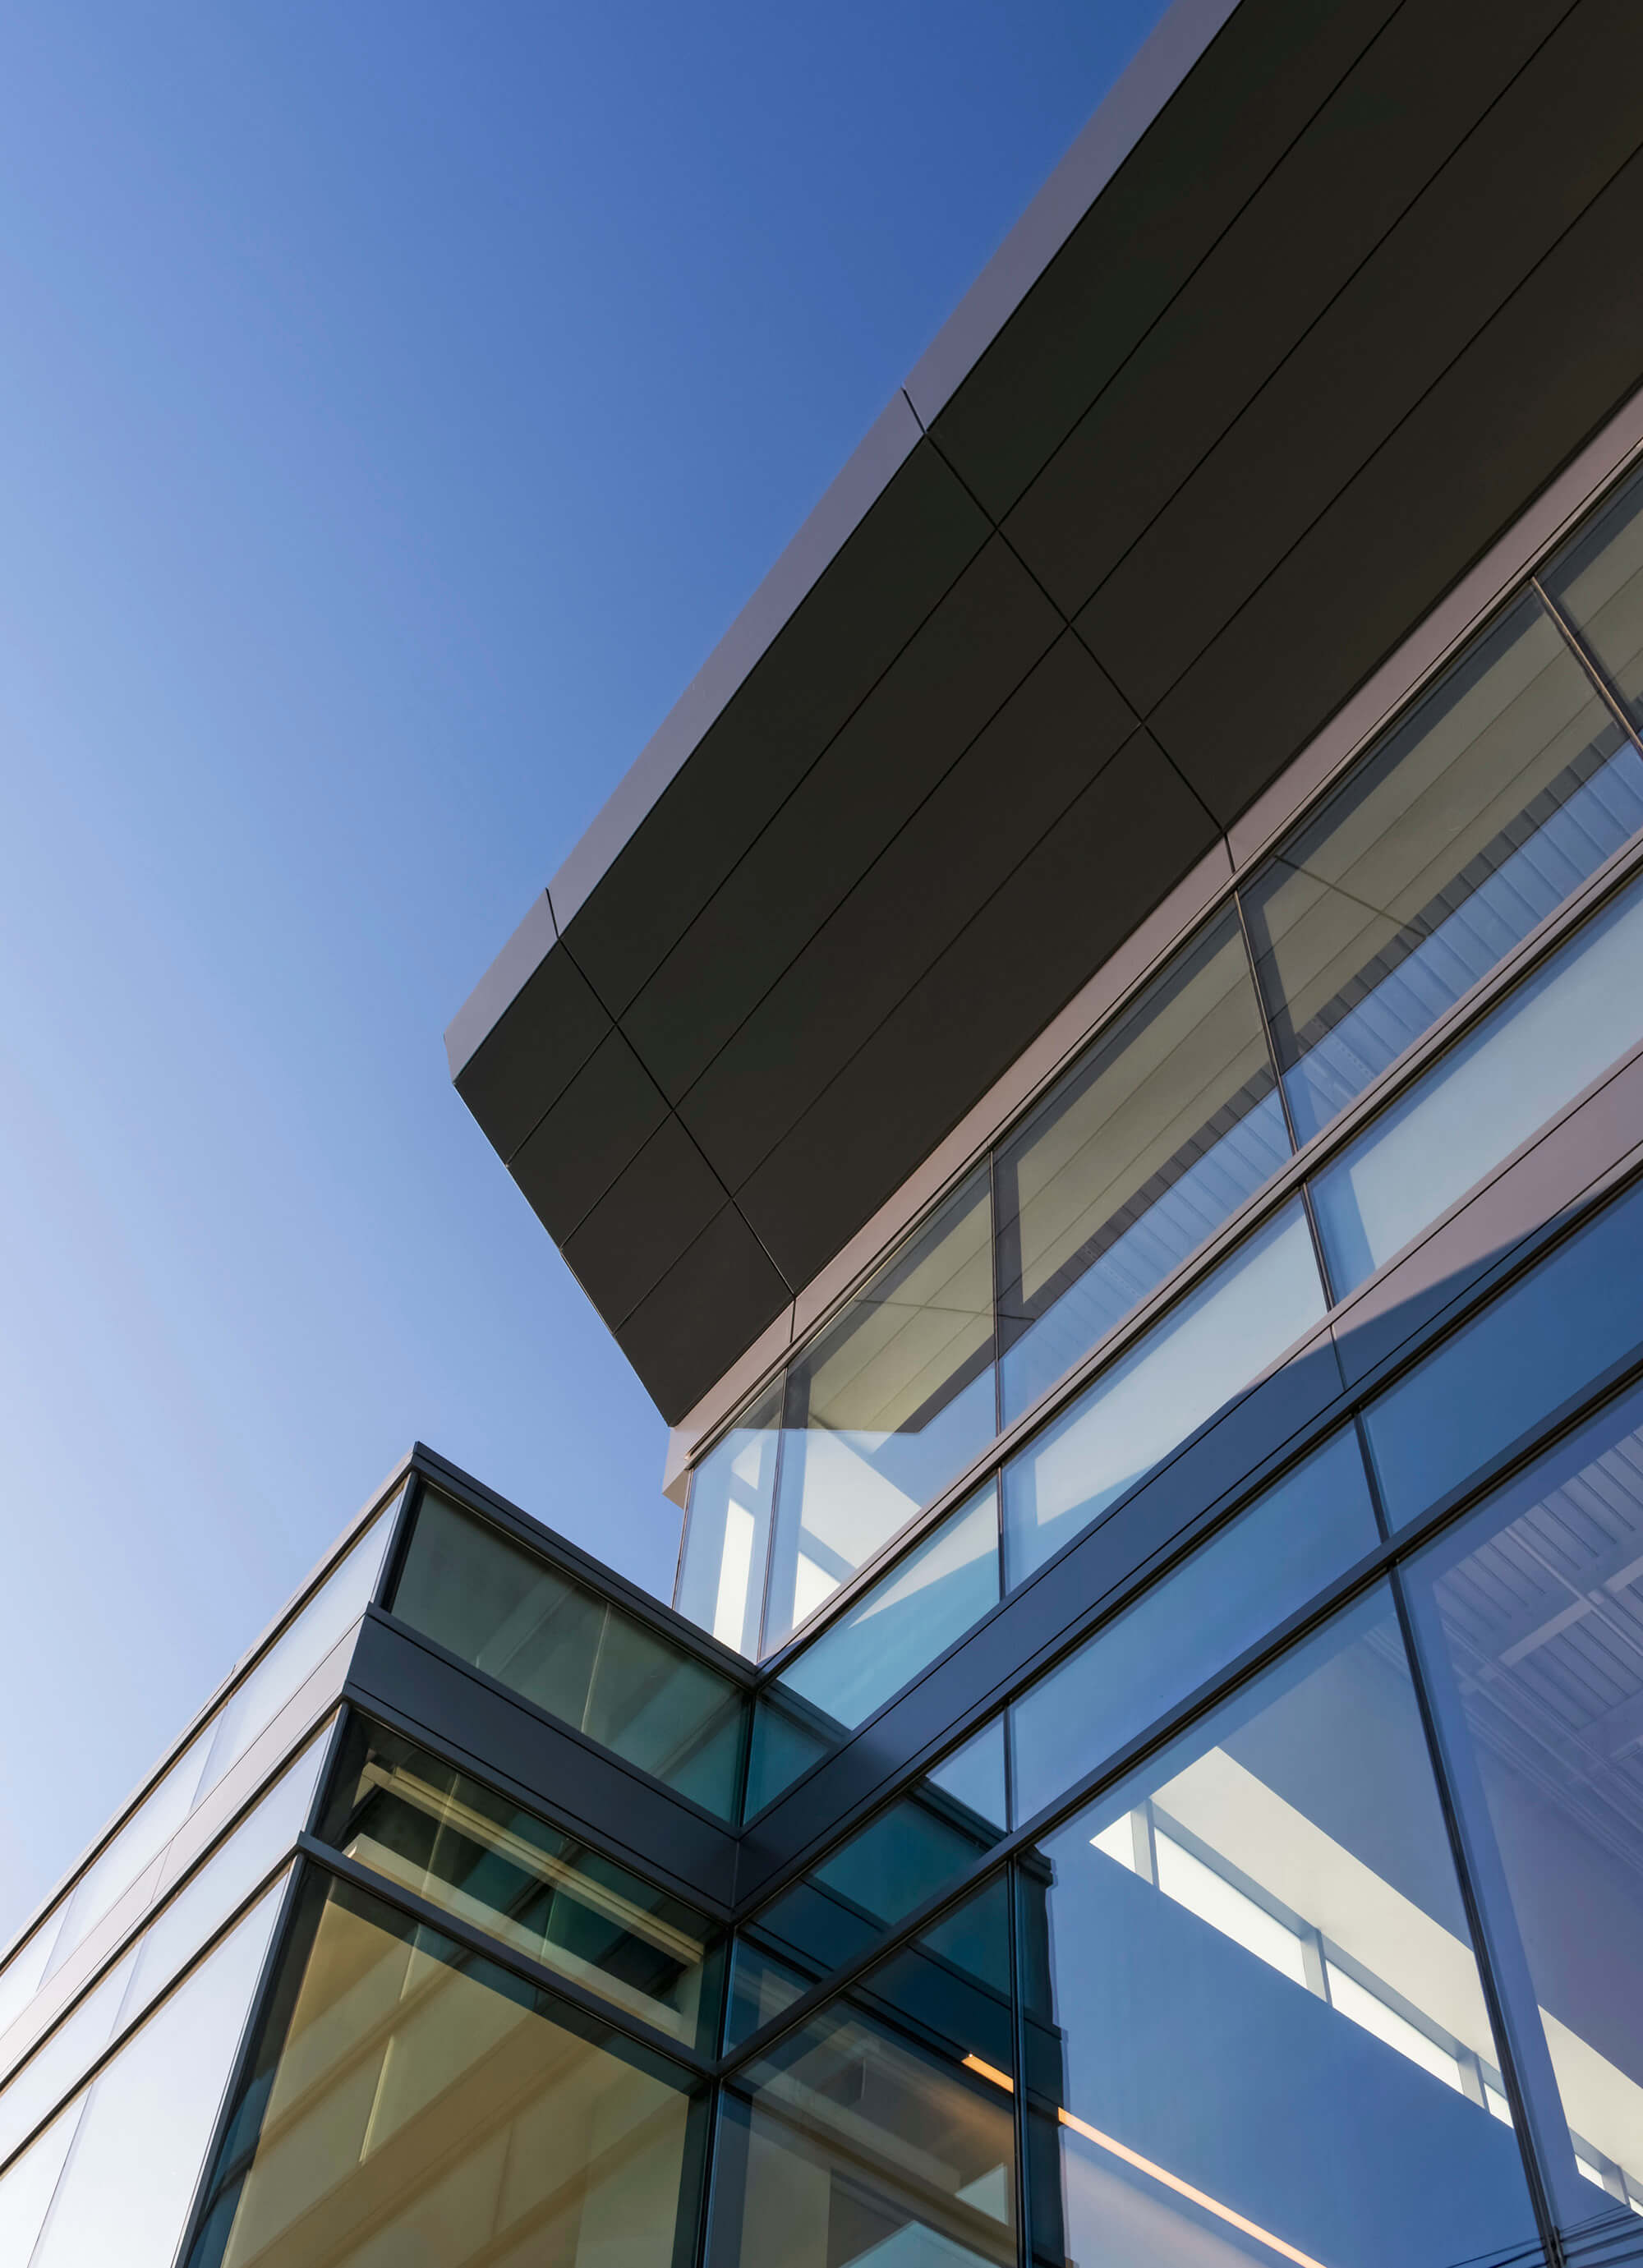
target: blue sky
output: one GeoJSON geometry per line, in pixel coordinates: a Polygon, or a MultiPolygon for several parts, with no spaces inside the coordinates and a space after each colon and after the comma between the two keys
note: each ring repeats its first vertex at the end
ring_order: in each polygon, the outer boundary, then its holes
{"type": "Polygon", "coordinates": [[[0,1937],[43,1895],[409,1442],[418,1436],[656,1590],[670,1586],[679,1516],[659,1493],[665,1428],[447,1084],[442,1027],[1143,36],[1157,3],[803,8],[387,4],[116,7],[34,0],[0,20],[0,1937]]]}

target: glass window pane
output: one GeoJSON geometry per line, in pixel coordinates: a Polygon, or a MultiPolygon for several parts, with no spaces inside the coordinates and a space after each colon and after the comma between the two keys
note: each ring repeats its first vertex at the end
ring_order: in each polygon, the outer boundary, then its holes
{"type": "Polygon", "coordinates": [[[1211,2268],[1279,2257],[1326,2268],[1445,2268],[1531,2246],[1536,2229],[1514,2134],[1487,2107],[1502,2078],[1396,1621],[1380,1591],[1303,1646],[1046,1841],[1020,1872],[1020,1963],[1028,2002],[1028,2123],[1035,2260],[1211,2268]]]}
{"type": "Polygon", "coordinates": [[[1408,1523],[1637,1348],[1643,1335],[1637,1286],[1643,1278],[1643,1185],[1633,1185],[1367,1408],[1365,1421],[1386,1513],[1394,1528],[1408,1523]]]}
{"type": "Polygon", "coordinates": [[[789,1369],[776,1540],[763,1652],[770,1654],[976,1455],[995,1433],[991,1209],[986,1170],[971,1178],[789,1369]]]}
{"type": "Polygon", "coordinates": [[[149,1927],[140,1942],[137,1966],[120,2014],[125,2023],[151,2004],[227,1918],[294,1846],[308,1819],[327,1745],[324,1734],[314,1738],[149,1927]]]}
{"type": "Polygon", "coordinates": [[[307,1883],[207,2191],[209,2209],[188,2268],[306,2268],[311,2262],[444,2268],[508,2261],[672,2268],[677,2230],[695,2226],[691,2104],[682,2074],[351,1886],[315,1875],[307,1883]]]}
{"type": "Polygon", "coordinates": [[[0,2089],[0,2165],[4,2163],[79,2080],[111,2040],[136,1956],[129,1953],[77,2006],[0,2089]]]}
{"type": "Polygon", "coordinates": [[[210,1725],[189,1745],[81,1878],[70,1898],[45,1975],[54,1974],[153,1860],[188,1817],[197,1798],[203,1760],[214,1734],[210,1725]]]}
{"type": "Polygon", "coordinates": [[[1575,537],[1541,578],[1545,588],[1580,633],[1635,720],[1643,724],[1643,475],[1634,473],[1575,537]]]}
{"type": "Polygon", "coordinates": [[[1225,915],[1179,956],[1109,1033],[1065,1077],[1018,1135],[998,1150],[996,1165],[1003,1416],[1010,1423],[1093,1347],[1286,1160],[1290,1147],[1236,912],[1225,915]]]}
{"type": "Polygon", "coordinates": [[[1643,2201],[1643,1394],[1633,1392],[1603,1411],[1414,1560],[1410,1570],[1411,1597],[1452,1676],[1453,1714],[1465,1726],[1574,2146],[1624,2203],[1629,2183],[1643,2201]]]}
{"type": "Polygon", "coordinates": [[[0,2258],[15,2268],[26,2268],[48,2212],[85,2105],[77,2098],[0,2176],[0,2258]]]}
{"type": "Polygon", "coordinates": [[[915,1785],[755,1917],[759,1930],[822,1976],[866,1950],[886,1932],[973,1867],[1002,1838],[1006,1823],[1003,1721],[999,1716],[915,1785]]]}
{"type": "Polygon", "coordinates": [[[1227,1258],[1003,1470],[1006,1580],[1017,1585],[1094,1521],[1320,1320],[1327,1307],[1304,1214],[1297,1199],[1227,1258]]]}
{"type": "MultiPolygon", "coordinates": [[[[0,1970],[0,2043],[4,2043],[5,2034],[33,2000],[43,1980],[66,1911],[62,1905],[44,1918],[32,1935],[14,1952],[4,1970],[0,1970]]],[[[5,2067],[6,2057],[4,2046],[0,2046],[0,2068],[5,2067]]]]}
{"type": "Polygon", "coordinates": [[[675,1605],[679,1612],[751,1660],[758,1657],[781,1414],[780,1387],[732,1431],[693,1472],[675,1605]]]}
{"type": "Polygon", "coordinates": [[[31,2268],[171,2268],[263,1963],[284,1885],[276,1885],[105,2067],[93,2087],[31,2268]]]}
{"type": "Polygon", "coordinates": [[[1363,759],[1324,806],[1288,840],[1246,894],[1245,906],[1297,1130],[1303,1140],[1323,1126],[1643,823],[1643,763],[1535,594],[1529,593],[1473,644],[1416,709],[1363,759]]]}
{"type": "Polygon", "coordinates": [[[811,1764],[897,1693],[997,1603],[1000,1587],[996,1483],[990,1483],[951,1514],[795,1659],[759,1697],[755,1715],[746,1814],[749,1818],[811,1764]]]}
{"type": "Polygon", "coordinates": [[[1028,1820],[1257,1642],[1375,1545],[1380,1539],[1357,1438],[1350,1425],[1334,1436],[1026,1692],[1009,1710],[1015,1823],[1028,1820]]]}
{"type": "Polygon", "coordinates": [[[1440,1061],[1312,1183],[1315,1208],[1337,1298],[1366,1278],[1643,1038],[1643,886],[1637,886],[1600,913],[1440,1061]]]}
{"type": "Polygon", "coordinates": [[[372,1595],[394,1528],[399,1497],[366,1528],[295,1619],[231,1696],[216,1720],[216,1731],[201,1782],[197,1800],[214,1786],[321,1663],[364,1612],[372,1595]]]}
{"type": "Polygon", "coordinates": [[[726,2098],[710,2257],[715,2268],[962,2268],[962,2264],[1014,2264],[1016,2216],[1007,1898],[998,1878],[935,1928],[870,1973],[857,1990],[821,2012],[748,2070],[726,2098]]]}
{"type": "Polygon", "coordinates": [[[431,1491],[424,1491],[391,1612],[547,1712],[564,1720],[723,1818],[735,1814],[744,1709],[740,1688],[571,1580],[522,1546],[431,1491]]]}
{"type": "Polygon", "coordinates": [[[697,1911],[395,1734],[357,1719],[321,1834],[338,1849],[664,2031],[710,2051],[716,2018],[717,1932],[697,1911]]]}
{"type": "Polygon", "coordinates": [[[730,2051],[792,2004],[814,1981],[743,1935],[737,1938],[733,1952],[725,2033],[725,2051],[730,2051]]]}

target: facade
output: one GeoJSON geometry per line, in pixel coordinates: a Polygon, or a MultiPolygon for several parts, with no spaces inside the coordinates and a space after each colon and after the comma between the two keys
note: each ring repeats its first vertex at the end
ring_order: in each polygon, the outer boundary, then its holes
{"type": "Polygon", "coordinates": [[[674,1606],[662,1607],[420,1445],[0,1964],[0,2261],[24,2268],[1436,2268],[1643,2262],[1643,301],[1627,284],[1643,202],[1642,18],[1595,0],[1473,5],[1180,1],[451,1028],[456,1085],[673,1426],[667,1484],[686,1511],[674,1606]]]}

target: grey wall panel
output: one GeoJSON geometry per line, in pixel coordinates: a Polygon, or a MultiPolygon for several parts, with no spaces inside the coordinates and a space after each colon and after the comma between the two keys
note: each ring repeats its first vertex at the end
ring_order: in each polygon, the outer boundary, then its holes
{"type": "Polygon", "coordinates": [[[498,1778],[563,1822],[586,1826],[593,1841],[630,1855],[641,1872],[660,1877],[721,1907],[728,1902],[733,1881],[735,1837],[727,1830],[623,1768],[613,1757],[513,1701],[422,1645],[413,1637],[372,1615],[362,1629],[347,1683],[347,1697],[368,1712],[376,1705],[481,1778],[498,1778]]]}
{"type": "MultiPolygon", "coordinates": [[[[1469,345],[1622,166],[1643,137],[1633,88],[1643,64],[1643,14],[1628,0],[1584,0],[1553,34],[1262,393],[1152,524],[1079,617],[1079,630],[1144,714],[1162,697],[1469,345]]],[[[1399,528],[1407,495],[1382,476],[1379,485],[1383,523],[1399,528]]],[[[1521,490],[1501,491],[1491,534],[1522,504],[1521,490]]],[[[1494,372],[1508,402],[1525,399],[1509,368],[1494,372]]],[[[1584,431],[1568,434],[1540,474],[1545,479],[1584,431]]]]}
{"type": "Polygon", "coordinates": [[[932,425],[932,434],[995,517],[1002,518],[1179,290],[1394,8],[1395,0],[1244,0],[1201,62],[932,425]]]}
{"type": "Polygon", "coordinates": [[[564,1243],[564,1256],[602,1313],[615,1322],[623,1320],[720,1210],[727,1195],[677,1119],[669,1115],[564,1243]]]}
{"type": "Polygon", "coordinates": [[[1153,716],[1153,727],[1215,810],[1230,817],[1254,796],[1337,706],[1345,674],[1360,682],[1562,462],[1634,387],[1643,369],[1643,295],[1618,287],[1643,228],[1643,163],[1634,158],[1617,177],[1485,331],[1285,561],[1153,716]]]}
{"type": "Polygon", "coordinates": [[[1513,77],[1573,0],[1506,0],[1492,10],[1488,40],[1478,40],[1476,0],[1433,0],[1398,11],[1218,242],[1005,522],[1005,531],[1061,607],[1075,614],[1154,519],[1513,77]]]}
{"type": "Polygon", "coordinates": [[[1079,641],[1066,632],[965,752],[680,1105],[680,1115],[733,1191],[740,1186],[854,1055],[863,1035],[889,1014],[1129,736],[1137,721],[1079,641]],[[793,1033],[805,1033],[805,1048],[795,1056],[793,1033]]]}
{"type": "Polygon", "coordinates": [[[865,700],[681,939],[622,1019],[626,1035],[664,1091],[676,1102],[1055,640],[1063,626],[1042,593],[1006,546],[996,537],[970,565],[865,700]]]}
{"type": "Polygon", "coordinates": [[[489,1036],[482,1042],[455,1080],[457,1090],[503,1160],[509,1160],[611,1028],[611,1022],[564,946],[553,946],[489,1036]]]}
{"type": "Polygon", "coordinates": [[[727,1204],[614,1333],[668,1423],[678,1423],[747,1347],[790,1302],[794,1293],[735,1204],[727,1204]]]}
{"type": "Polygon", "coordinates": [[[1109,954],[1208,848],[1214,832],[1207,817],[1146,734],[1134,734],[879,1029],[738,1194],[740,1206],[790,1283],[804,1284],[838,1248],[841,1224],[866,1219],[1109,954]]]}
{"type": "Polygon", "coordinates": [[[538,1216],[562,1245],[660,1125],[667,1113],[664,1099],[620,1032],[613,1027],[515,1154],[510,1167],[515,1181],[538,1216]]]}
{"type": "Polygon", "coordinates": [[[990,531],[983,514],[933,449],[925,442],[916,447],[789,623],[777,637],[568,925],[579,963],[612,1012],[620,1015],[860,701],[985,541],[990,531]]]}
{"type": "Polygon", "coordinates": [[[1200,1433],[1177,1458],[1007,1601],[1006,1605],[817,1771],[749,1825],[744,1836],[737,1890],[740,1901],[764,1895],[781,1875],[968,1719],[976,1721],[997,1700],[1094,1620],[1168,1550],[1205,1520],[1341,1395],[1340,1372],[1327,1332],[1200,1433]]]}

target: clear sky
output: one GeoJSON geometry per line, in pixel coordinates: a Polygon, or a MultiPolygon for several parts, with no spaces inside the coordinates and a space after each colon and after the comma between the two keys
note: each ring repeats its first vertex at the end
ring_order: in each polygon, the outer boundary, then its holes
{"type": "Polygon", "coordinates": [[[229,7],[22,0],[0,31],[0,1939],[51,1886],[411,1440],[419,1437],[655,1590],[671,1585],[679,1516],[659,1494],[664,1426],[447,1084],[443,1027],[1160,11],[1157,0],[895,0],[811,6],[262,0],[229,7]]]}

